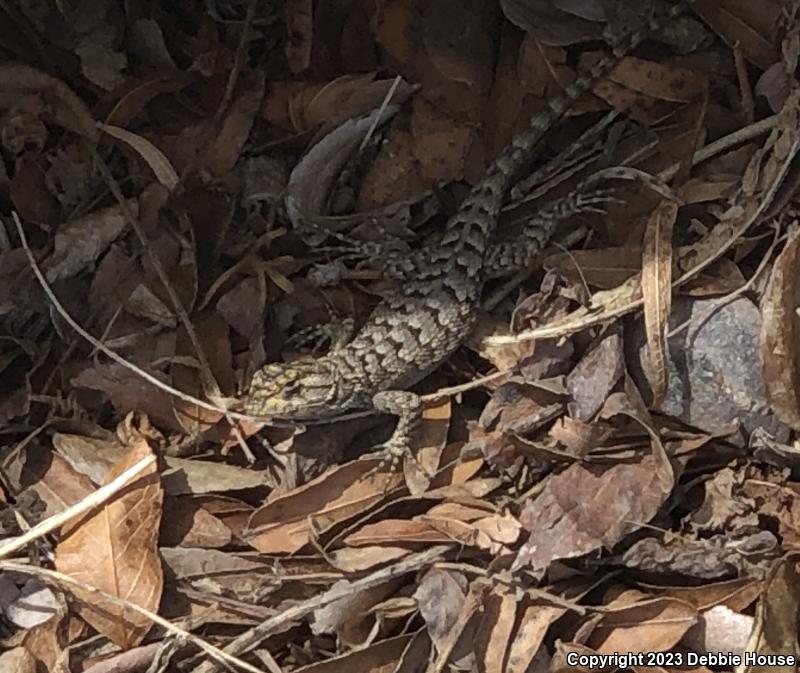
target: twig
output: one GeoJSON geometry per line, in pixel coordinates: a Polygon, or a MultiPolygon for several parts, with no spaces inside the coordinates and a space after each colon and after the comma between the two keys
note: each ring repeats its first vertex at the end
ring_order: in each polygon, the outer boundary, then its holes
{"type": "MultiPolygon", "coordinates": [[[[708,144],[694,154],[691,165],[695,166],[700,164],[728,149],[770,131],[777,123],[779,116],[776,114],[740,129],[708,144]]],[[[680,169],[681,162],[677,162],[658,173],[657,177],[666,182],[670,180],[680,169]]]]}

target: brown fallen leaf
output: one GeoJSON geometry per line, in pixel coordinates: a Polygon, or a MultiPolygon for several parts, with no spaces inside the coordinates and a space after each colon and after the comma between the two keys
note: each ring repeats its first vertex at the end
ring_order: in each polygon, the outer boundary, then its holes
{"type": "Polygon", "coordinates": [[[477,636],[479,651],[483,649],[483,669],[488,673],[505,673],[506,669],[505,662],[508,651],[511,646],[517,627],[517,616],[519,600],[515,590],[507,586],[499,585],[487,597],[484,609],[484,619],[485,627],[477,636]]]}
{"type": "Polygon", "coordinates": [[[16,673],[36,673],[37,667],[36,660],[29,650],[23,647],[16,647],[0,654],[0,670],[7,671],[13,671],[16,673]]]}
{"type": "MultiPolygon", "coordinates": [[[[141,376],[116,363],[101,363],[94,367],[87,367],[71,381],[76,388],[85,388],[102,391],[109,399],[119,413],[124,415],[134,411],[147,415],[157,426],[181,432],[182,428],[175,416],[173,406],[173,397],[161,389],[157,389],[142,379],[141,376]]],[[[150,372],[155,375],[164,378],[159,372],[150,372]]]]}
{"type": "Polygon", "coordinates": [[[170,497],[165,501],[165,510],[169,512],[169,516],[161,526],[159,541],[161,545],[190,547],[195,548],[221,548],[231,543],[233,536],[232,531],[222,522],[204,509],[199,501],[188,497],[170,497]]]}
{"type": "Polygon", "coordinates": [[[203,166],[216,177],[227,176],[240,157],[243,148],[248,139],[255,118],[260,109],[264,94],[265,80],[263,73],[254,71],[245,73],[240,81],[237,94],[233,100],[216,137],[210,144],[203,160],[203,166]]]}
{"type": "Polygon", "coordinates": [[[323,532],[333,525],[369,509],[402,483],[403,476],[396,473],[389,474],[377,473],[365,478],[366,474],[379,463],[379,459],[355,461],[335,468],[291,492],[269,501],[253,513],[245,537],[248,543],[262,553],[295,552],[308,543],[313,532],[323,532]]]}
{"type": "Polygon", "coordinates": [[[611,72],[608,79],[623,85],[630,89],[656,99],[678,103],[690,103],[699,99],[702,95],[706,86],[705,78],[694,71],[669,65],[641,59],[630,56],[623,59],[611,72]]]}
{"type": "Polygon", "coordinates": [[[568,406],[571,416],[581,421],[589,421],[601,407],[614,387],[623,375],[625,366],[622,349],[622,337],[620,332],[615,326],[592,347],[567,377],[566,386],[573,400],[568,406]]]}
{"type": "Polygon", "coordinates": [[[450,398],[446,397],[437,401],[428,403],[424,407],[423,411],[422,424],[418,437],[418,444],[420,448],[417,454],[416,462],[407,460],[403,464],[404,473],[409,491],[414,495],[423,493],[430,485],[432,479],[430,475],[435,475],[440,464],[441,456],[447,443],[447,438],[449,430],[452,411],[450,398]]]}
{"type": "MultiPolygon", "coordinates": [[[[526,606],[521,612],[518,629],[509,645],[506,673],[525,673],[532,670],[539,670],[533,664],[535,656],[541,652],[543,642],[552,625],[567,612],[567,608],[562,604],[549,601],[545,598],[538,597],[526,606]]],[[[578,593],[574,590],[579,588],[581,584],[576,584],[574,589],[569,593],[578,593]]]]}
{"type": "Polygon", "coordinates": [[[441,648],[447,638],[451,635],[452,629],[464,605],[468,583],[463,574],[454,571],[432,568],[425,573],[421,578],[414,594],[421,616],[425,621],[430,638],[437,649],[441,648]]]}
{"type": "Polygon", "coordinates": [[[465,158],[473,141],[474,132],[469,123],[460,122],[420,97],[414,97],[411,116],[412,134],[412,151],[419,164],[419,168],[424,179],[431,186],[441,181],[460,179],[463,175],[465,158]]]}
{"type": "Polygon", "coordinates": [[[731,610],[739,612],[750,606],[758,597],[762,590],[762,582],[754,578],[741,578],[737,579],[711,583],[699,586],[687,586],[665,587],[638,583],[651,594],[670,596],[692,604],[701,612],[717,606],[724,606],[731,610]]]}
{"type": "MultiPolygon", "coordinates": [[[[54,252],[45,263],[47,281],[52,282],[57,280],[74,276],[88,266],[94,264],[110,245],[120,236],[127,226],[123,208],[119,205],[114,205],[71,221],[60,227],[55,238],[54,252]]],[[[130,211],[134,217],[138,214],[138,200],[129,198],[125,208],[130,211]]]]}
{"type": "Polygon", "coordinates": [[[633,246],[586,250],[572,250],[567,253],[559,252],[548,256],[542,260],[543,269],[556,272],[573,282],[583,282],[592,287],[604,290],[610,290],[625,282],[641,270],[641,251],[633,246]]]}
{"type": "Polygon", "coordinates": [[[672,485],[659,472],[660,460],[651,454],[636,463],[621,463],[609,466],[573,464],[562,472],[547,479],[540,495],[527,503],[520,517],[523,527],[530,531],[529,537],[520,550],[514,563],[515,567],[529,566],[536,572],[544,571],[554,560],[578,557],[601,547],[610,548],[617,544],[627,533],[648,522],[656,513],[670,492],[672,485]]]}
{"type": "MultiPolygon", "coordinates": [[[[365,644],[377,625],[376,620],[380,618],[377,606],[392,596],[403,586],[404,580],[400,578],[393,578],[368,588],[353,592],[314,611],[312,631],[316,634],[336,634],[337,638],[351,647],[365,644]]],[[[332,588],[348,586],[347,580],[339,580],[332,588]]]]}
{"type": "Polygon", "coordinates": [[[588,637],[587,644],[603,653],[631,651],[668,651],[676,645],[697,620],[697,609],[689,603],[673,598],[665,597],[651,598],[644,596],[638,592],[629,590],[605,605],[601,618],[588,637]]]}
{"type": "MultiPolygon", "coordinates": [[[[156,465],[150,468],[100,508],[63,527],[61,538],[55,550],[55,562],[58,570],[81,582],[155,612],[158,608],[163,587],[163,575],[157,544],[163,497],[156,465]]],[[[103,600],[94,593],[75,589],[79,613],[83,619],[123,649],[140,644],[153,624],[140,614],[103,600]]],[[[142,440],[130,447],[123,459],[110,470],[105,479],[106,484],[152,452],[146,441],[142,440]]]]}

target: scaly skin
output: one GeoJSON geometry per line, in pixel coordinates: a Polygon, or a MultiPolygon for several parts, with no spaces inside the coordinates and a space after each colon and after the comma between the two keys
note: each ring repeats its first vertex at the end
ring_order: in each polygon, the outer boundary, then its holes
{"type": "MultiPolygon", "coordinates": [[[[401,284],[396,294],[380,302],[353,339],[321,357],[303,357],[292,362],[266,365],[254,375],[243,406],[246,413],[274,418],[304,420],[327,418],[352,409],[372,409],[399,415],[398,427],[385,447],[394,458],[408,452],[422,410],[418,396],[405,390],[421,380],[451,355],[468,336],[476,322],[481,293],[487,275],[497,275],[497,268],[490,274],[485,266],[494,238],[498,216],[506,194],[530,160],[538,143],[570,106],[642,39],[644,34],[635,33],[620,41],[611,54],[570,85],[531,121],[529,128],[517,135],[490,166],[484,179],[476,185],[446,226],[444,236],[436,247],[425,251],[425,265],[406,269],[409,279],[401,284]]],[[[550,237],[559,218],[543,218],[538,231],[527,233],[525,258],[539,252],[550,237]]],[[[680,2],[669,18],[683,9],[680,2]]]]}

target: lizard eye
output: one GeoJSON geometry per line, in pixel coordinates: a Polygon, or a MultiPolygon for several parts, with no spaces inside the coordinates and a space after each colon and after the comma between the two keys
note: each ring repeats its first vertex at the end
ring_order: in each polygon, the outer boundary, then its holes
{"type": "Polygon", "coordinates": [[[295,381],[286,385],[283,390],[283,395],[285,398],[290,397],[296,395],[300,392],[301,386],[299,382],[295,381]]]}

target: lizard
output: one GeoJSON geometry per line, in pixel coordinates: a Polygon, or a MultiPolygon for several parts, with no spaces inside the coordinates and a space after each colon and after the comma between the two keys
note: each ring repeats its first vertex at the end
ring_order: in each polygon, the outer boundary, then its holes
{"type": "Polygon", "coordinates": [[[417,394],[407,389],[426,377],[453,353],[469,335],[477,321],[482,289],[487,279],[522,268],[539,255],[560,220],[570,214],[596,208],[599,199],[574,193],[564,202],[539,214],[518,243],[494,244],[493,240],[501,207],[507,194],[532,157],[538,144],[575,101],[604,76],[645,37],[684,10],[684,1],[677,2],[662,21],[651,17],[645,30],[631,32],[615,42],[609,53],[552,99],[490,164],[482,180],[474,186],[444,228],[439,244],[418,251],[386,257],[385,277],[401,281],[396,291],[380,301],[356,334],[343,335],[332,343],[328,353],[321,356],[303,355],[293,361],[267,364],[254,373],[242,404],[245,413],[265,418],[297,421],[329,419],[355,409],[369,409],[398,416],[396,428],[382,449],[394,465],[405,455],[412,456],[411,447],[422,416],[422,402],[417,394]]]}

